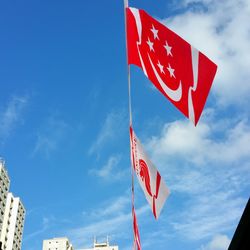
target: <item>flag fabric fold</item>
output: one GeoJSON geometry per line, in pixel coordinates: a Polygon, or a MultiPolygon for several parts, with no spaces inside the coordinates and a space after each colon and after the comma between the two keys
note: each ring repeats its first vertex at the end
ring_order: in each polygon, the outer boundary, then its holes
{"type": "Polygon", "coordinates": [[[213,62],[183,39],[161,23],[150,16],[145,11],[133,8],[126,8],[127,32],[127,42],[128,64],[132,64],[136,65],[142,69],[144,73],[160,92],[167,98],[187,117],[196,125],[199,119],[203,109],[215,75],[217,67],[213,62]]]}
{"type": "Polygon", "coordinates": [[[169,194],[169,190],[166,185],[160,174],[147,155],[144,150],[139,140],[130,126],[130,135],[131,155],[131,159],[133,168],[138,180],[141,187],[156,219],[158,219],[165,202],[169,194]]]}

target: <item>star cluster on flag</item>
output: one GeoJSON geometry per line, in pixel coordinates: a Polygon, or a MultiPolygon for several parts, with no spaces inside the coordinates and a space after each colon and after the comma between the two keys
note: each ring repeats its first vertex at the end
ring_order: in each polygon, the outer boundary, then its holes
{"type": "MultiPolygon", "coordinates": [[[[173,46],[170,46],[169,41],[168,43],[167,39],[161,38],[161,34],[157,28],[157,24],[152,24],[151,27],[144,28],[145,34],[148,34],[148,37],[144,36],[143,35],[142,46],[146,41],[146,43],[148,47],[148,51],[146,52],[150,53],[150,57],[153,58],[153,63],[158,66],[158,71],[161,75],[162,78],[166,78],[166,81],[173,83],[173,80],[176,79],[175,72],[175,67],[170,65],[175,65],[173,52],[172,51],[173,46]],[[148,39],[145,41],[144,38],[148,39]],[[160,59],[159,57],[160,54],[160,59]]],[[[178,82],[177,80],[176,85],[178,82]]]]}

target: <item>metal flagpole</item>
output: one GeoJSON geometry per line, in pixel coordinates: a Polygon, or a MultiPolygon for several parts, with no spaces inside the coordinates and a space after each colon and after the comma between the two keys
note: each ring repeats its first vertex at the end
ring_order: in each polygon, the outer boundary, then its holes
{"type": "MultiPolygon", "coordinates": [[[[129,6],[128,1],[129,0],[124,0],[124,7],[125,25],[125,30],[126,48],[127,67],[128,77],[128,101],[129,117],[129,121],[130,139],[130,143],[132,143],[132,135],[131,131],[132,125],[132,114],[131,95],[131,81],[130,66],[128,63],[128,54],[127,35],[127,23],[126,12],[126,8],[129,6]]],[[[132,198],[131,196],[132,206],[132,226],[133,228],[133,223],[134,217],[133,218],[134,204],[134,174],[133,165],[131,161],[131,192],[132,198]]],[[[133,229],[134,239],[133,246],[133,250],[137,249],[136,248],[135,235],[134,229],[133,229]]],[[[132,150],[132,148],[129,149],[132,150]]],[[[131,153],[132,155],[132,152],[131,153]]]]}
{"type": "MultiPolygon", "coordinates": [[[[132,116],[131,99],[131,83],[130,70],[130,66],[128,63],[127,67],[128,77],[128,97],[129,113],[129,126],[133,125],[132,124],[132,116]]],[[[124,0],[124,8],[125,24],[125,33],[126,39],[125,37],[126,41],[126,57],[128,61],[128,54],[127,37],[127,26],[126,13],[126,9],[128,6],[128,0],[124,0]]]]}

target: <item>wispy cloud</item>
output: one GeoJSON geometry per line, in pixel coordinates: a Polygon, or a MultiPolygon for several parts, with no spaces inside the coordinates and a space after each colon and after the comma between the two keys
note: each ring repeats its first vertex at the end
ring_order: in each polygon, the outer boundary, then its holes
{"type": "Polygon", "coordinates": [[[68,232],[68,234],[70,238],[76,247],[81,247],[85,246],[86,247],[94,236],[98,233],[98,235],[102,237],[106,235],[112,235],[119,234],[119,229],[123,228],[121,229],[128,231],[129,227],[129,222],[131,219],[131,213],[125,213],[109,219],[108,218],[104,219],[99,219],[101,220],[92,223],[85,226],[73,229],[68,232]]]}
{"type": "Polygon", "coordinates": [[[24,242],[29,240],[36,236],[41,234],[45,232],[50,226],[53,222],[51,221],[54,221],[54,217],[43,217],[42,219],[42,223],[41,228],[29,234],[24,237],[24,242]]]}
{"type": "Polygon", "coordinates": [[[57,118],[53,116],[51,116],[45,121],[43,126],[39,128],[39,130],[37,133],[37,138],[36,140],[34,149],[32,154],[34,155],[40,153],[44,155],[48,158],[50,157],[51,153],[57,150],[65,136],[68,131],[69,127],[67,123],[63,120],[57,118]]]}
{"type": "Polygon", "coordinates": [[[126,169],[122,166],[120,166],[121,160],[122,159],[121,155],[114,155],[110,156],[106,164],[103,166],[99,168],[90,169],[89,172],[89,174],[98,176],[98,177],[108,181],[120,180],[125,174],[126,173],[126,169]]]}
{"type": "MultiPolygon", "coordinates": [[[[122,238],[127,238],[131,231],[131,210],[130,197],[127,193],[123,196],[121,196],[103,203],[102,203],[98,209],[87,214],[85,212],[85,217],[88,216],[90,222],[81,227],[72,228],[68,230],[67,234],[73,243],[76,248],[83,247],[88,247],[94,236],[103,237],[109,235],[115,241],[122,238]]],[[[148,205],[138,208],[137,211],[137,215],[142,215],[149,211],[148,205]]]]}
{"type": "Polygon", "coordinates": [[[114,215],[118,215],[124,213],[125,210],[130,206],[131,202],[130,194],[129,193],[125,194],[127,195],[121,196],[115,199],[111,199],[103,204],[103,207],[95,210],[90,213],[90,216],[94,218],[102,218],[105,216],[114,215]]]}
{"type": "Polygon", "coordinates": [[[9,136],[11,132],[15,129],[16,125],[22,121],[22,116],[24,109],[27,104],[28,100],[28,96],[13,96],[9,101],[6,106],[7,107],[2,107],[0,110],[0,138],[1,142],[4,142],[9,136]]]}
{"type": "Polygon", "coordinates": [[[245,204],[245,199],[241,198],[238,198],[231,194],[224,191],[222,191],[219,193],[213,194],[209,193],[206,198],[203,191],[198,197],[194,197],[188,202],[189,206],[186,207],[187,210],[181,213],[180,217],[175,219],[177,220],[172,223],[174,230],[180,234],[188,239],[195,241],[210,237],[217,233],[222,233],[235,227],[242,212],[245,204]]]}
{"type": "Polygon", "coordinates": [[[89,154],[98,153],[102,148],[104,146],[116,138],[118,138],[120,134],[123,130],[127,124],[124,121],[126,117],[124,111],[114,111],[110,113],[109,113],[105,119],[97,136],[97,137],[94,142],[91,146],[89,152],[89,154]]]}

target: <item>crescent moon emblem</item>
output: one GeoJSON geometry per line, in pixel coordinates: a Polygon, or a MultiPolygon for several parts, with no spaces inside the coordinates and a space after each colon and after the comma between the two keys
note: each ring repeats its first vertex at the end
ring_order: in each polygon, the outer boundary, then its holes
{"type": "Polygon", "coordinates": [[[180,80],[178,88],[175,90],[172,89],[167,86],[158,73],[153,63],[149,54],[148,55],[148,56],[151,66],[156,77],[161,87],[168,97],[172,100],[176,102],[180,101],[180,100],[182,97],[182,85],[181,80],[180,80]]]}

